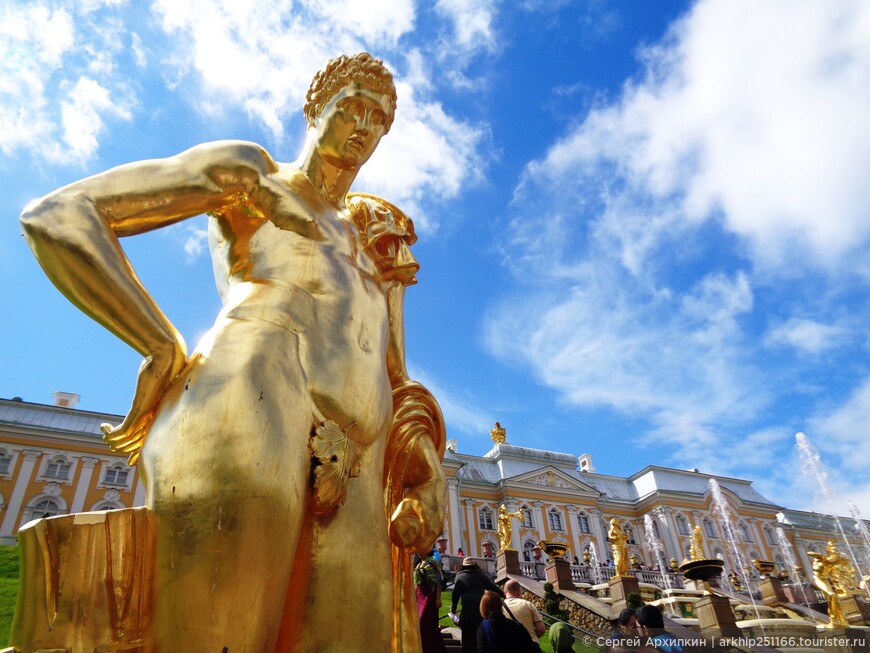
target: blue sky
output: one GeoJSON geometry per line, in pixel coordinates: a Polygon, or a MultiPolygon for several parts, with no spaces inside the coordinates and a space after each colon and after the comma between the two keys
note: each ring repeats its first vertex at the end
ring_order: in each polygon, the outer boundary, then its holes
{"type": "MultiPolygon", "coordinates": [[[[396,122],[354,188],[387,196],[416,219],[422,270],[407,299],[408,354],[412,373],[436,392],[460,451],[482,455],[491,445],[487,430],[499,419],[513,444],[591,455],[598,472],[624,476],[656,463],[753,479],[760,492],[788,507],[848,514],[847,500],[870,517],[870,309],[870,5],[860,0],[706,0],[702,2],[439,0],[435,2],[290,0],[12,1],[0,7],[0,303],[0,396],[49,403],[55,389],[79,393],[83,409],[123,413],[129,405],[139,357],[71,306],[45,279],[18,232],[17,217],[25,203],[67,183],[127,161],[172,155],[200,142],[231,137],[261,142],[278,160],[293,161],[304,137],[301,103],[313,73],[332,55],[368,50],[386,61],[396,76],[399,98],[396,122]],[[828,471],[829,500],[803,469],[794,443],[797,431],[805,431],[828,471]]],[[[220,309],[204,239],[203,217],[122,242],[137,272],[192,347],[220,309]]]]}

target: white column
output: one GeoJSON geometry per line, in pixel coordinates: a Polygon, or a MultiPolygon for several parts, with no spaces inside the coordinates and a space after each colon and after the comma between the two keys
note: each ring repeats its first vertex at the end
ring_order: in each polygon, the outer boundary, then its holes
{"type": "Polygon", "coordinates": [[[466,556],[477,556],[478,554],[477,548],[476,527],[477,522],[475,518],[473,502],[470,498],[464,501],[466,509],[466,519],[468,542],[468,550],[464,552],[466,556]]]}
{"type": "Polygon", "coordinates": [[[454,478],[447,479],[448,489],[448,512],[450,520],[450,527],[448,549],[448,553],[455,554],[457,548],[462,546],[461,533],[460,499],[458,493],[458,481],[454,478]]]}
{"type": "Polygon", "coordinates": [[[681,552],[676,524],[672,511],[661,507],[653,511],[653,515],[656,519],[659,525],[663,542],[665,546],[665,564],[673,557],[679,562],[686,556],[681,552]]]}
{"type": "Polygon", "coordinates": [[[136,473],[136,485],[134,493],[133,507],[145,506],[146,491],[144,483],[141,474],[136,473]]]}
{"type": "Polygon", "coordinates": [[[579,558],[581,554],[581,547],[579,537],[579,522],[577,516],[579,509],[576,505],[568,505],[566,508],[567,518],[569,522],[566,526],[572,534],[573,548],[572,556],[576,556],[579,558]]]}
{"type": "Polygon", "coordinates": [[[605,554],[609,547],[608,541],[601,529],[601,510],[594,508],[589,510],[592,534],[597,554],[600,562],[606,558],[605,554]]]}
{"type": "Polygon", "coordinates": [[[38,450],[24,450],[19,454],[24,457],[17,476],[16,483],[9,501],[0,531],[0,536],[10,536],[14,534],[16,524],[19,519],[21,507],[26,490],[31,480],[37,460],[43,453],[38,450]]]}
{"type": "Polygon", "coordinates": [[[83,509],[85,500],[90,484],[94,468],[99,459],[94,457],[84,456],[80,458],[82,468],[76,488],[70,512],[74,513],[81,512],[83,509]]]}
{"type": "MultiPolygon", "coordinates": [[[[511,518],[511,541],[508,548],[521,549],[522,542],[520,538],[519,523],[519,519],[511,518]],[[517,545],[519,542],[520,546],[517,545]]],[[[508,512],[513,513],[517,512],[519,508],[517,501],[513,499],[507,500],[506,498],[507,508],[508,512]]]]}
{"type": "Polygon", "coordinates": [[[538,525],[538,537],[539,541],[545,539],[544,530],[544,525],[547,520],[547,516],[542,502],[538,501],[534,502],[534,506],[538,509],[539,514],[538,525]]]}

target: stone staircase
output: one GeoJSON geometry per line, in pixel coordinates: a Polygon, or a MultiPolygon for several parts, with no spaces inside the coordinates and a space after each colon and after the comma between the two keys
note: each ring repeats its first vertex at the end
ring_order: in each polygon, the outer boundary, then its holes
{"type": "Polygon", "coordinates": [[[460,637],[460,628],[451,627],[449,628],[443,628],[441,632],[443,637],[446,649],[448,653],[461,651],[462,647],[460,637]]]}

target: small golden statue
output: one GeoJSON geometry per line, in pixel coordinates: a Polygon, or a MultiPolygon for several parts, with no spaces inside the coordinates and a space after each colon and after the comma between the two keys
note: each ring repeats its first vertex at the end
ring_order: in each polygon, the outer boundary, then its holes
{"type": "Polygon", "coordinates": [[[498,421],[496,421],[494,427],[490,431],[491,438],[494,443],[499,444],[507,444],[506,435],[506,429],[502,427],[498,421]]]}
{"type": "Polygon", "coordinates": [[[692,561],[701,560],[705,558],[703,547],[703,534],[700,526],[695,526],[690,543],[690,558],[692,561]]]}
{"type": "MultiPolygon", "coordinates": [[[[11,643],[22,649],[68,650],[74,641],[90,650],[128,650],[133,644],[162,651],[321,651],[328,636],[330,650],[366,650],[402,653],[421,650],[409,553],[430,550],[444,522],[446,485],[441,464],[446,439],[443,418],[432,393],[409,377],[405,364],[403,308],[406,286],[416,283],[417,263],[409,248],[416,238],[411,220],[385,199],[349,192],[352,183],[393,123],[397,96],[392,76],[380,60],[364,53],[332,59],[312,80],[304,109],[308,137],[296,162],[278,162],[261,146],[240,140],[206,143],[169,158],[131,163],[69,185],[27,206],[20,219],[25,238],[49,278],[74,304],[143,356],[131,409],[121,425],[102,427],[106,443],[142,466],[148,518],[106,521],[106,528],[134,529],[123,541],[139,547],[100,564],[109,574],[96,580],[111,592],[128,585],[124,572],[145,560],[149,567],[134,578],[153,578],[154,596],[137,604],[145,631],[134,636],[122,628],[126,607],[116,605],[113,626],[93,633],[86,616],[102,612],[101,603],[75,604],[81,630],[54,628],[53,596],[85,595],[89,588],[73,587],[77,575],[59,570],[65,587],[45,586],[49,596],[17,613],[11,643]],[[190,356],[182,336],[145,289],[118,240],[168,226],[200,214],[208,214],[211,258],[224,309],[190,356]],[[153,524],[153,547],[138,529],[153,524]],[[352,552],[365,544],[365,565],[352,552]]],[[[46,562],[64,529],[37,527],[27,531],[46,562]]]]}
{"type": "Polygon", "coordinates": [[[522,519],[521,510],[511,513],[507,512],[506,506],[502,504],[499,511],[498,520],[499,552],[509,549],[512,539],[511,518],[522,519]]]}
{"type": "Polygon", "coordinates": [[[809,551],[808,555],[812,558],[813,580],[814,585],[825,595],[828,604],[829,628],[848,626],[848,622],[843,612],[839,596],[845,596],[855,588],[855,572],[847,558],[840,553],[833,541],[828,541],[825,554],[809,551]]]}
{"type": "Polygon", "coordinates": [[[618,519],[611,517],[608,535],[614,560],[615,572],[615,576],[628,576],[629,562],[627,546],[628,536],[621,526],[618,519]]]}

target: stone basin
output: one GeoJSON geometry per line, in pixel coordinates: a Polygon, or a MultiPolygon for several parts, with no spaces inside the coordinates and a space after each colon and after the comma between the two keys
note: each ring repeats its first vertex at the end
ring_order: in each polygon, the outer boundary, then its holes
{"type": "Polygon", "coordinates": [[[715,558],[713,559],[704,559],[685,562],[679,566],[679,571],[688,579],[706,582],[716,577],[721,575],[724,568],[724,561],[715,558]]]}

